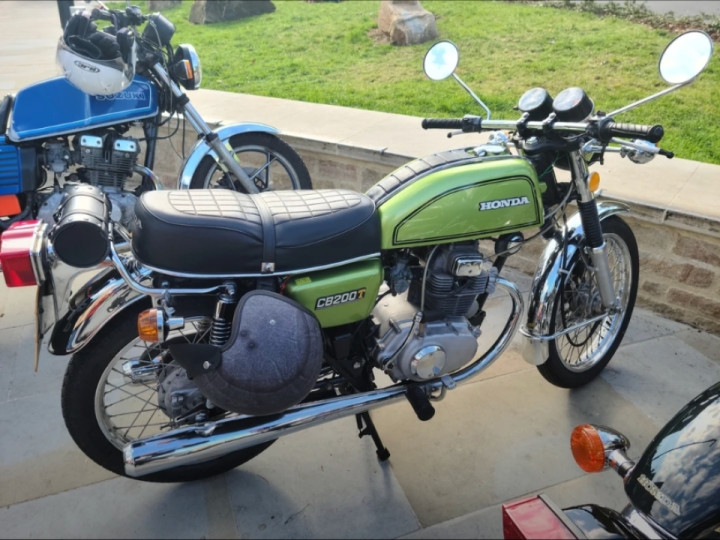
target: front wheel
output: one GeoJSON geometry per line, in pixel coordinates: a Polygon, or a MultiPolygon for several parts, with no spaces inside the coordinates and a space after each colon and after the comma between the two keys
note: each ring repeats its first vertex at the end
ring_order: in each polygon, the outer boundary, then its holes
{"type": "MultiPolygon", "coordinates": [[[[199,401],[198,407],[202,410],[202,399],[193,398],[193,388],[180,377],[165,344],[182,341],[195,342],[203,340],[208,327],[202,318],[186,324],[186,328],[171,335],[164,345],[150,345],[137,337],[137,315],[141,309],[131,306],[103,329],[90,343],[71,357],[64,379],[61,398],[63,415],[68,431],[81,450],[91,459],[101,466],[119,475],[125,476],[122,448],[126,443],[171,429],[171,421],[166,412],[173,402],[168,396],[172,389],[185,396],[188,402],[199,401]],[[164,400],[158,391],[166,393],[164,400]]],[[[248,461],[266,449],[274,440],[243,449],[200,464],[184,466],[144,476],[138,479],[155,482],[177,482],[197,480],[228,471],[248,461]]],[[[197,410],[187,410],[185,417],[198,414],[197,410]]]]}
{"type": "Polygon", "coordinates": [[[602,227],[613,285],[619,304],[616,311],[592,323],[583,325],[582,323],[602,313],[603,309],[595,276],[584,253],[579,249],[570,263],[554,302],[550,327],[550,334],[568,331],[549,342],[549,358],[537,368],[544,378],[556,386],[567,388],[579,387],[594,379],[605,367],[616,351],[626,331],[634,306],[637,292],[639,271],[639,260],[637,244],[633,232],[623,220],[616,216],[611,216],[602,221],[602,227]]]}
{"type": "MultiPolygon", "coordinates": [[[[237,159],[259,191],[308,189],[312,188],[309,172],[301,158],[290,146],[275,135],[261,132],[252,132],[231,136],[229,142],[237,159]]],[[[223,188],[244,192],[244,188],[238,180],[223,171],[212,156],[207,155],[201,161],[193,175],[190,184],[190,189],[223,188]]]]}

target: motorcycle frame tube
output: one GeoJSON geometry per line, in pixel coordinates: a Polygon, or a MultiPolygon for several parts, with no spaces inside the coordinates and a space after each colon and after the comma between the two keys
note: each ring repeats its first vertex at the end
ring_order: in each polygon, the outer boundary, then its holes
{"type": "MultiPolygon", "coordinates": [[[[549,241],[542,254],[532,282],[526,323],[519,332],[527,338],[521,345],[521,350],[524,360],[533,365],[543,364],[549,356],[548,342],[556,336],[549,335],[549,330],[555,301],[561,285],[563,276],[569,269],[584,236],[580,213],[575,213],[568,221],[565,231],[559,231],[555,238],[549,241]]],[[[612,201],[602,201],[597,203],[599,220],[601,221],[612,215],[629,211],[629,207],[623,203],[612,201]]]]}
{"type": "MultiPolygon", "coordinates": [[[[180,87],[172,79],[160,63],[153,65],[153,71],[170,90],[175,97],[180,101],[185,117],[198,134],[202,135],[201,141],[214,150],[213,156],[225,172],[231,172],[241,182],[248,193],[255,193],[259,191],[236,159],[233,152],[225,146],[226,140],[221,137],[218,132],[211,130],[205,121],[191,103],[180,87]]],[[[191,158],[197,148],[197,144],[191,155],[191,158]]],[[[182,166],[184,171],[186,166],[182,166]]]]}
{"type": "Polygon", "coordinates": [[[512,308],[504,329],[490,348],[474,362],[455,373],[421,383],[400,383],[389,387],[356,394],[345,395],[295,406],[282,413],[265,417],[236,416],[194,427],[183,427],[162,434],[128,443],[123,450],[125,473],[132,477],[139,477],[177,467],[205,462],[223,455],[327,422],[390,404],[404,398],[410,385],[419,386],[428,395],[451,388],[473,377],[488,367],[504,352],[514,337],[524,306],[521,294],[515,285],[503,279],[498,279],[497,284],[506,289],[512,301],[512,308]]]}
{"type": "MultiPolygon", "coordinates": [[[[189,189],[191,182],[193,176],[202,159],[209,155],[218,162],[218,157],[216,152],[203,137],[195,145],[182,167],[178,181],[178,189],[189,189]]],[[[229,143],[229,139],[235,135],[252,132],[260,132],[274,134],[279,133],[279,130],[271,126],[260,123],[243,123],[224,126],[214,131],[223,148],[229,143]]],[[[258,192],[254,186],[249,192],[258,192]]]]}

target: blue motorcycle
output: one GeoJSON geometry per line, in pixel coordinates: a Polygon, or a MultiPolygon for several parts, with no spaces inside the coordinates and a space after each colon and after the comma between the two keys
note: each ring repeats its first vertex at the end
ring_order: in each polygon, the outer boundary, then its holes
{"type": "Polygon", "coordinates": [[[278,136],[278,129],[259,123],[235,124],[212,130],[192,105],[183,90],[194,90],[200,86],[202,75],[198,55],[191,44],[180,44],[174,51],[171,42],[176,27],[159,12],[146,17],[137,6],[129,6],[124,10],[95,9],[71,16],[58,43],[57,59],[65,75],[31,85],[0,100],[0,232],[19,220],[40,219],[51,225],[69,189],[85,183],[100,188],[112,203],[112,220],[126,227],[132,222],[135,203],[141,192],[162,187],[153,170],[157,142],[165,137],[159,136],[159,127],[175,121],[175,130],[184,129],[186,121],[198,134],[198,141],[185,161],[179,174],[177,188],[221,187],[249,193],[273,189],[310,189],[311,181],[307,169],[299,155],[278,136]],[[144,164],[138,164],[143,142],[145,147],[144,164]],[[133,136],[132,127],[142,128],[142,137],[133,136]],[[101,20],[111,23],[100,30],[97,25],[101,20]],[[137,28],[145,23],[142,33],[137,28]]]}

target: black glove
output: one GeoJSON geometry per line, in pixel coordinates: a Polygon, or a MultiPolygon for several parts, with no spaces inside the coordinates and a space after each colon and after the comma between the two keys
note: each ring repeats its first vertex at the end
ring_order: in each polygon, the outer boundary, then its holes
{"type": "Polygon", "coordinates": [[[113,59],[120,56],[120,48],[116,38],[109,34],[102,32],[96,32],[88,36],[88,39],[101,51],[100,59],[113,59]]]}
{"type": "Polygon", "coordinates": [[[76,14],[71,17],[66,26],[64,34],[64,38],[66,42],[75,52],[92,59],[113,59],[120,56],[120,48],[115,37],[108,33],[98,31],[96,25],[88,18],[80,14],[76,14]]]}
{"type": "Polygon", "coordinates": [[[99,48],[86,38],[74,35],[65,40],[72,50],[79,54],[88,58],[96,59],[100,59],[102,53],[99,48]]]}
{"type": "Polygon", "coordinates": [[[71,36],[78,36],[84,38],[88,36],[88,35],[97,31],[97,27],[90,19],[79,13],[77,13],[70,18],[66,26],[63,37],[67,43],[71,36]]]}

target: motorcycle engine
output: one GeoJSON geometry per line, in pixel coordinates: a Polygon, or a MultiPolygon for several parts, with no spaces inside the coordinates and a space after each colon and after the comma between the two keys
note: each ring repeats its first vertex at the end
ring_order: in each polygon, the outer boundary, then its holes
{"type": "Polygon", "coordinates": [[[478,251],[474,244],[455,244],[440,247],[429,254],[424,264],[421,258],[410,255],[397,263],[390,271],[392,288],[400,294],[384,297],[373,310],[373,317],[379,329],[374,354],[375,363],[396,381],[407,380],[423,381],[454,372],[472,360],[476,356],[480,331],[467,320],[477,311],[477,295],[494,292],[498,272],[478,251]],[[424,321],[416,320],[415,315],[422,309],[424,321]]]}
{"type": "MultiPolygon", "coordinates": [[[[112,129],[99,133],[88,133],[74,136],[71,146],[66,139],[56,139],[45,143],[40,161],[46,169],[57,175],[68,173],[65,182],[77,182],[88,183],[103,190],[112,203],[112,220],[121,223],[127,227],[132,219],[136,197],[132,192],[126,190],[126,182],[133,174],[141,147],[136,139],[123,137],[112,129]]],[[[54,215],[63,196],[63,190],[56,190],[44,200],[38,214],[39,218],[50,225],[54,224],[54,215]]]]}

